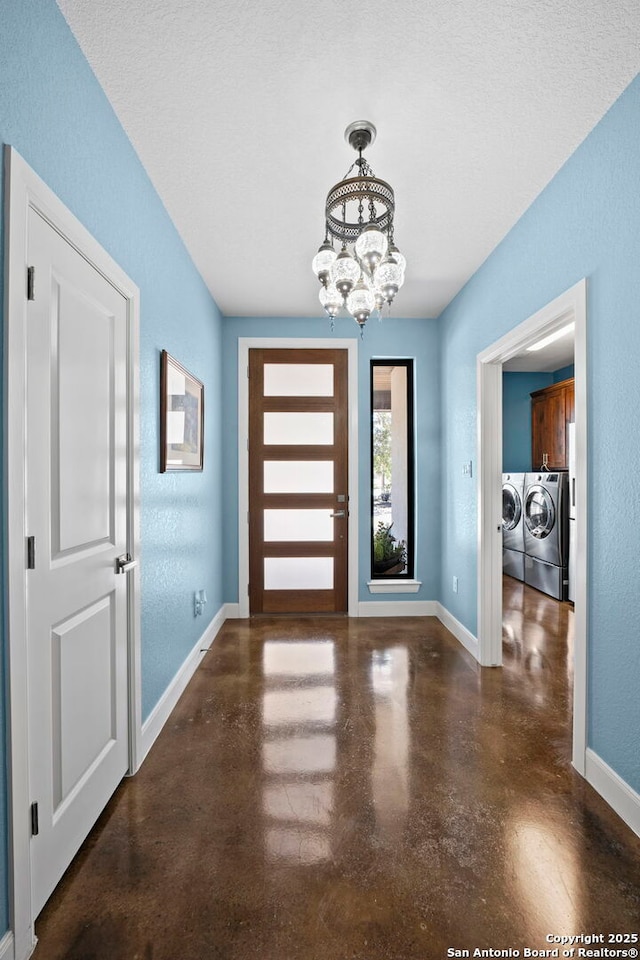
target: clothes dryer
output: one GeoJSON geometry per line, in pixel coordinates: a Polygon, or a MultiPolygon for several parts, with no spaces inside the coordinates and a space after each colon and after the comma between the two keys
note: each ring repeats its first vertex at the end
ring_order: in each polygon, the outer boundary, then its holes
{"type": "Polygon", "coordinates": [[[502,486],[503,572],[520,580],[524,580],[524,491],[525,473],[503,473],[502,486]]]}
{"type": "Polygon", "coordinates": [[[568,528],[569,488],[567,471],[554,472],[527,473],[525,477],[524,512],[525,562],[525,582],[558,599],[566,599],[568,582],[568,528]]]}

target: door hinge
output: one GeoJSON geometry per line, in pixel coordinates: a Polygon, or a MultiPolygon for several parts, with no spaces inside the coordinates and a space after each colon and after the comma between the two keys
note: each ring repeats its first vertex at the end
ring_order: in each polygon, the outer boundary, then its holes
{"type": "Polygon", "coordinates": [[[37,802],[33,802],[30,809],[31,819],[31,835],[36,837],[39,833],[39,819],[38,804],[37,802]]]}
{"type": "Polygon", "coordinates": [[[27,299],[31,301],[35,300],[35,267],[30,265],[27,269],[27,299]]]}
{"type": "Polygon", "coordinates": [[[35,537],[30,535],[27,539],[27,569],[35,569],[35,537]]]}

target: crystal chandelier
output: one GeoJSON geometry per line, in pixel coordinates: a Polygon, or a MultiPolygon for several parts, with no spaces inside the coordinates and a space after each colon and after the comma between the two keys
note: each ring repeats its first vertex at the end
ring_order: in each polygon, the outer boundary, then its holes
{"type": "Polygon", "coordinates": [[[322,285],[319,295],[320,302],[333,322],[343,305],[363,330],[367,320],[376,309],[380,315],[385,302],[390,305],[404,281],[406,261],[394,243],[393,222],[395,206],[393,189],[387,182],[377,179],[362,153],[375,140],[376,127],[368,121],[357,121],[347,126],[344,139],[358,152],[358,156],[342,180],[328,191],[325,210],[325,238],[312,262],[313,271],[322,285]],[[341,245],[338,253],[334,247],[334,238],[341,245]],[[358,172],[350,176],[355,167],[358,172]]]}

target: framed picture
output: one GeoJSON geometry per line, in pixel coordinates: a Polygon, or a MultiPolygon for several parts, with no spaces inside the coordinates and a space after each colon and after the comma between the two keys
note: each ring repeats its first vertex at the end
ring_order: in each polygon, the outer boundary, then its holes
{"type": "Polygon", "coordinates": [[[160,385],[161,398],[160,411],[161,415],[160,428],[160,472],[180,470],[202,471],[203,465],[204,391],[203,384],[185,369],[181,364],[168,354],[166,350],[162,350],[160,385]]]}

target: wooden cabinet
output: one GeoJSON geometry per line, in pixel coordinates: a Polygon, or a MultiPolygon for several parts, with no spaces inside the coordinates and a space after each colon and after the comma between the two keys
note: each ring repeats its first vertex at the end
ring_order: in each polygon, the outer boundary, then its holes
{"type": "Polygon", "coordinates": [[[574,422],[574,379],[572,378],[531,393],[532,461],[532,470],[539,470],[545,462],[550,469],[562,469],[568,467],[567,422],[574,422]]]}

